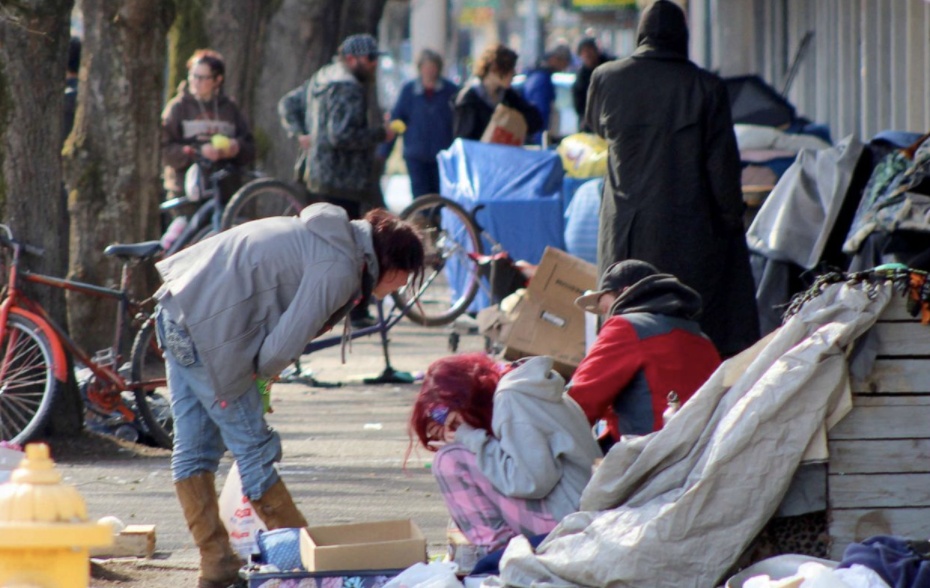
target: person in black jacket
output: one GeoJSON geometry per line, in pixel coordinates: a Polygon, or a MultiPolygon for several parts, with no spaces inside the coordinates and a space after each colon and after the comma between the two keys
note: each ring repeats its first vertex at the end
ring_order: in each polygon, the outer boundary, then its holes
{"type": "Polygon", "coordinates": [[[577,52],[581,64],[572,87],[572,94],[574,107],[578,115],[579,125],[579,130],[583,132],[591,132],[591,128],[585,123],[585,112],[588,90],[592,73],[600,65],[614,59],[611,55],[601,52],[594,37],[585,37],[578,43],[577,52]]]}
{"type": "Polygon", "coordinates": [[[517,53],[502,44],[496,44],[484,50],[474,66],[475,77],[459,92],[454,104],[454,136],[474,140],[480,140],[491,119],[495,107],[500,104],[516,109],[524,116],[527,126],[527,137],[541,130],[543,126],[542,117],[536,108],[525,100],[518,92],[511,88],[518,57],[517,53]]]}
{"type": "Polygon", "coordinates": [[[642,13],[638,31],[638,47],[631,57],[600,66],[592,73],[585,122],[609,144],[609,160],[599,218],[598,263],[601,272],[618,260],[637,259],[650,263],[664,273],[672,274],[699,293],[704,303],[699,325],[726,359],[755,343],[759,336],[758,315],[743,222],[744,205],[740,181],[741,166],[726,87],[720,78],[688,60],[688,31],[684,11],[672,1],[657,0],[642,13]]]}

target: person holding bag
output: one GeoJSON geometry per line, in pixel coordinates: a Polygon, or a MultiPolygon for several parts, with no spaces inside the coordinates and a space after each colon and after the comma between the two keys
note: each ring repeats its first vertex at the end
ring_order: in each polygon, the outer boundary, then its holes
{"type": "MultiPolygon", "coordinates": [[[[473,140],[482,140],[486,142],[502,142],[510,144],[522,144],[527,134],[531,135],[543,130],[543,121],[539,111],[511,87],[515,73],[518,54],[502,44],[496,44],[486,48],[475,64],[474,71],[475,77],[459,92],[454,104],[453,136],[473,140]],[[522,137],[512,132],[508,133],[507,140],[494,140],[494,133],[486,134],[487,129],[493,118],[513,118],[516,113],[522,114],[525,124],[522,137]]],[[[522,125],[510,123],[505,126],[512,130],[522,125]]]]}

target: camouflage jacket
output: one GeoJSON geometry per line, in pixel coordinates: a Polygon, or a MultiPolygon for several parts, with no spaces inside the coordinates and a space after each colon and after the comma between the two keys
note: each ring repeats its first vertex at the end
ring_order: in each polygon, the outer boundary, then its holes
{"type": "Polygon", "coordinates": [[[283,126],[291,136],[306,134],[311,135],[311,146],[306,156],[303,178],[312,193],[366,202],[372,192],[373,169],[376,146],[385,140],[384,128],[368,126],[367,90],[343,64],[337,60],[318,71],[304,84],[285,95],[277,105],[283,126]]]}

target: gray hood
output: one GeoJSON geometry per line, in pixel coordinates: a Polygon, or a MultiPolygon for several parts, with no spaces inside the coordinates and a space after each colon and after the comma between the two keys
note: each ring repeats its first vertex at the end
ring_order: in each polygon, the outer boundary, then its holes
{"type": "Polygon", "coordinates": [[[348,218],[343,208],[317,204],[304,208],[300,213],[299,218],[310,231],[337,249],[365,264],[373,285],[378,282],[379,270],[377,258],[374,252],[371,231],[371,226],[367,221],[361,220],[350,221],[348,229],[342,220],[348,218]]]}
{"type": "Polygon", "coordinates": [[[516,361],[518,366],[501,378],[495,395],[506,393],[520,393],[550,402],[562,402],[562,397],[565,384],[564,378],[553,370],[554,359],[546,356],[538,356],[516,361]]]}

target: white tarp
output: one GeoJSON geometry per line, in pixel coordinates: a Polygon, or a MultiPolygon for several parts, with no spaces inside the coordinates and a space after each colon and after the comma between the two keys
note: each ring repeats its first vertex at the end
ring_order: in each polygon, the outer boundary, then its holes
{"type": "Polygon", "coordinates": [[[826,416],[849,390],[846,353],[859,336],[869,329],[891,297],[891,285],[833,284],[781,328],[729,389],[723,382],[736,358],[725,363],[662,430],[615,446],[606,457],[582,496],[582,511],[566,518],[534,553],[524,538],[512,539],[501,562],[501,580],[509,586],[544,587],[582,586],[712,588],[775,512],[806,449],[822,431],[826,416]]]}

